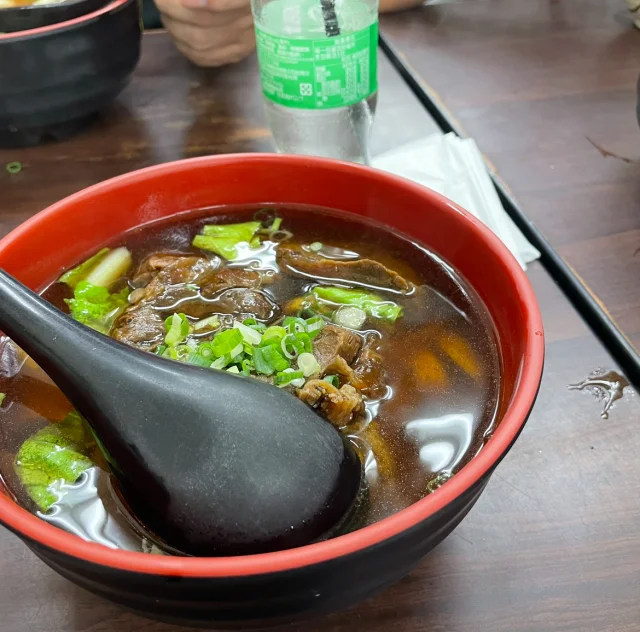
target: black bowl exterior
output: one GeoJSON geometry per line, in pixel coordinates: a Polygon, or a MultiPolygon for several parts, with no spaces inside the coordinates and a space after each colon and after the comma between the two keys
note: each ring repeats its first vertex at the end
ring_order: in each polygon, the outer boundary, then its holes
{"type": "Polygon", "coordinates": [[[0,10],[0,33],[10,33],[33,29],[73,19],[97,10],[106,4],[109,0],[67,0],[57,4],[17,6],[0,10]]]}
{"type": "Polygon", "coordinates": [[[414,527],[372,547],[316,565],[264,575],[217,578],[185,578],[137,573],[104,567],[60,553],[27,539],[26,544],[49,566],[63,576],[93,593],[145,616],[167,622],[196,627],[252,627],[273,625],[306,619],[344,608],[375,594],[399,580],[413,569],[427,553],[448,536],[474,505],[489,479],[487,475],[453,502],[414,527]]]}
{"type": "Polygon", "coordinates": [[[138,0],[130,0],[111,11],[70,26],[31,35],[27,34],[0,41],[0,146],[11,147],[36,144],[44,140],[56,140],[79,130],[86,121],[99,110],[113,101],[126,85],[139,59],[141,35],[138,0]]]}

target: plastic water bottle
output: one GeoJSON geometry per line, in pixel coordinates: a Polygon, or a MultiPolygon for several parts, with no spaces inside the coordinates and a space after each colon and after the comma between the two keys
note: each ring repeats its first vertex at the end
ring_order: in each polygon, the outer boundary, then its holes
{"type": "Polygon", "coordinates": [[[252,0],[262,84],[267,120],[279,152],[322,156],[369,164],[368,142],[377,102],[378,0],[252,0]]]}

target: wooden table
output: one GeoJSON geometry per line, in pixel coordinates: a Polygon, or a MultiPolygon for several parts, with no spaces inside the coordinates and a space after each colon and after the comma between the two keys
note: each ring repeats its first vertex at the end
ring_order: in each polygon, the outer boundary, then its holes
{"type": "Polygon", "coordinates": [[[439,98],[468,135],[474,138],[525,211],[608,311],[633,344],[640,350],[640,131],[636,117],[636,85],[640,71],[640,34],[622,0],[465,0],[433,5],[383,18],[381,31],[439,98]]]}
{"type": "MultiPolygon", "coordinates": [[[[640,619],[640,458],[640,400],[629,388],[606,422],[600,418],[601,405],[592,395],[567,390],[567,384],[578,381],[594,368],[616,369],[609,355],[581,320],[541,266],[535,263],[528,272],[544,313],[548,345],[546,368],[538,402],[519,441],[499,468],[476,507],[457,530],[427,558],[413,574],[382,595],[349,610],[303,626],[310,632],[417,630],[428,632],[637,632],[640,619]]],[[[141,166],[185,156],[234,151],[270,150],[271,145],[262,114],[254,60],[215,72],[197,71],[179,58],[164,35],[149,35],[144,38],[144,56],[131,86],[98,127],[67,143],[22,151],[0,152],[0,164],[15,159],[26,165],[22,174],[12,180],[0,173],[0,233],[5,232],[54,200],[95,182],[141,166]]],[[[0,530],[0,631],[5,632],[178,632],[180,628],[148,621],[101,600],[56,575],[35,558],[18,539],[0,530]]],[[[373,144],[378,151],[436,130],[433,122],[386,62],[382,59],[380,111],[373,144]]]]}

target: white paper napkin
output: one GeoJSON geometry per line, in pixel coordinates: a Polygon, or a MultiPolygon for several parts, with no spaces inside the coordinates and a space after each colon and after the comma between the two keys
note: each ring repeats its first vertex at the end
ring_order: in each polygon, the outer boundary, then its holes
{"type": "Polygon", "coordinates": [[[451,133],[446,135],[436,134],[403,146],[374,158],[372,166],[412,180],[436,191],[454,201],[479,219],[499,237],[526,270],[526,264],[539,258],[540,252],[529,243],[504,210],[490,178],[481,154],[473,139],[462,139],[451,133]]]}

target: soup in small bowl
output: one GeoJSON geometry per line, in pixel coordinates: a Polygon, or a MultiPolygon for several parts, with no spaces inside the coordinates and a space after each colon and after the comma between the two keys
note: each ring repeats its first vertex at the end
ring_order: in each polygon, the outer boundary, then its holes
{"type": "MultiPolygon", "coordinates": [[[[325,538],[291,550],[259,550],[256,554],[200,558],[155,537],[152,521],[130,514],[111,478],[105,459],[84,422],[45,375],[6,338],[1,344],[2,436],[0,468],[7,494],[0,498],[0,519],[57,571],[105,597],[152,616],[189,623],[278,620],[330,610],[365,597],[405,574],[465,516],[521,429],[535,399],[542,369],[543,339],[539,311],[526,277],[503,245],[477,221],[439,195],[401,179],[361,167],[312,158],[252,155],[197,159],[146,169],[90,188],[39,214],[0,242],[0,265],[75,319],[142,352],[270,383],[307,403],[352,442],[362,462],[366,493],[355,516],[325,538]]],[[[237,502],[252,505],[251,494],[237,502]]]]}

